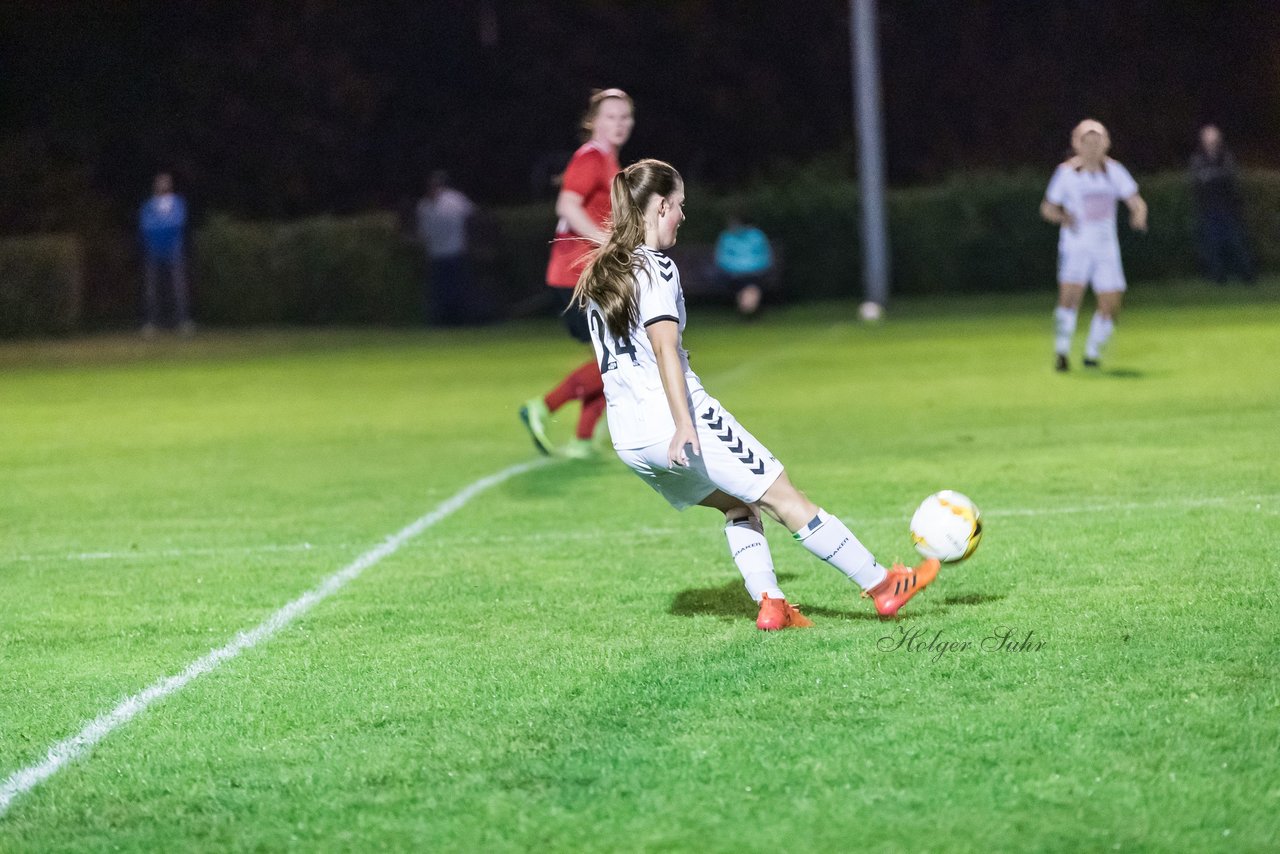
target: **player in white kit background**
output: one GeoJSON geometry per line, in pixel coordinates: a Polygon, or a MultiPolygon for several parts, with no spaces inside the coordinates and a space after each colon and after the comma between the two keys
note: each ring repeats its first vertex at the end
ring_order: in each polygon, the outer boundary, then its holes
{"type": "Polygon", "coordinates": [[[1111,337],[1126,286],[1121,260],[1116,218],[1117,201],[1123,201],[1130,211],[1130,227],[1144,233],[1147,228],[1147,207],[1131,174],[1123,165],[1107,156],[1111,141],[1104,125],[1088,118],[1075,127],[1070,138],[1074,156],[1058,166],[1050,182],[1040,208],[1042,218],[1061,227],[1058,254],[1059,301],[1055,311],[1055,366],[1058,371],[1069,370],[1069,354],[1085,289],[1092,285],[1097,302],[1085,347],[1083,365],[1095,368],[1100,365],[1101,349],[1111,337]]]}
{"type": "Polygon", "coordinates": [[[723,512],[729,549],[751,595],[760,606],[757,627],[768,630],[812,625],[785,597],[778,584],[761,517],[761,511],[785,526],[804,547],[858,584],[882,616],[890,616],[937,577],[939,561],[928,559],[913,569],[898,565],[885,570],[839,519],[823,511],[792,485],[780,462],[704,389],[681,344],[686,317],[678,267],[661,251],[673,245],[683,217],[684,187],[678,172],[667,163],[647,158],[615,175],[611,187],[612,228],[607,242],[592,255],[575,288],[573,302],[585,312],[603,380],[609,430],[619,458],[678,510],[700,504],[723,512]]]}

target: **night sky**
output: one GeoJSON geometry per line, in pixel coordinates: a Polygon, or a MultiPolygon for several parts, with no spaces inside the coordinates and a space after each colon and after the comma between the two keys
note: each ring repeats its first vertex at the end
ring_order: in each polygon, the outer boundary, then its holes
{"type": "MultiPolygon", "coordinates": [[[[576,145],[576,123],[591,87],[622,86],[636,98],[638,126],[622,160],[653,156],[671,160],[694,182],[722,190],[819,158],[854,166],[847,1],[791,3],[720,0],[522,3],[479,0],[428,2],[171,2],[8,2],[0,14],[0,229],[9,232],[71,227],[86,217],[129,218],[157,168],[171,168],[197,208],[263,218],[393,207],[415,194],[429,169],[447,167],[464,190],[489,205],[550,197],[548,180],[576,145]]],[[[1280,100],[1280,2],[1055,0],[880,0],[880,39],[890,181],[898,186],[936,181],[959,169],[1031,167],[1047,175],[1066,147],[1068,130],[1080,117],[1095,116],[1111,126],[1115,155],[1137,172],[1182,167],[1200,122],[1217,121],[1244,163],[1278,165],[1275,137],[1280,100]]]]}

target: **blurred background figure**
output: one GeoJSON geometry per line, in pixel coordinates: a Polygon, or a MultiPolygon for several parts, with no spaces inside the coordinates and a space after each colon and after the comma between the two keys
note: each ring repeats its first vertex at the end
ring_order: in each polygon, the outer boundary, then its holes
{"type": "Polygon", "coordinates": [[[141,331],[145,337],[154,336],[160,324],[161,310],[158,288],[160,278],[166,274],[171,287],[170,297],[175,328],[182,336],[194,333],[194,325],[191,320],[184,254],[184,243],[187,220],[186,204],[182,196],[174,192],[173,178],[168,172],[162,172],[155,176],[152,196],[142,205],[139,218],[139,231],[144,250],[144,323],[141,331]]]}
{"type": "Polygon", "coordinates": [[[772,249],[766,236],[761,229],[750,223],[740,210],[735,209],[730,214],[727,226],[717,239],[714,256],[717,277],[734,291],[737,310],[745,317],[753,317],[759,309],[762,301],[764,280],[770,275],[774,262],[772,249]]]}
{"type": "Polygon", "coordinates": [[[473,202],[461,192],[451,187],[448,174],[440,169],[430,175],[426,191],[416,208],[417,236],[424,246],[428,257],[430,275],[424,307],[428,321],[444,326],[464,325],[478,320],[472,286],[468,254],[468,223],[477,210],[473,202]]]}
{"type": "Polygon", "coordinates": [[[1223,142],[1222,133],[1217,126],[1208,123],[1199,130],[1199,146],[1190,159],[1190,166],[1196,215],[1196,230],[1201,266],[1206,276],[1221,284],[1234,274],[1247,283],[1254,282],[1255,273],[1242,222],[1236,161],[1223,142]]]}
{"type": "MultiPolygon", "coordinates": [[[[588,345],[593,335],[586,312],[572,305],[572,293],[591,250],[607,241],[611,208],[610,191],[613,178],[620,170],[618,155],[634,128],[634,105],[630,96],[619,88],[593,91],[580,126],[584,139],[565,169],[555,207],[558,220],[545,278],[571,338],[588,345]]],[[[592,438],[606,407],[600,367],[593,353],[586,361],[573,370],[545,395],[529,399],[518,412],[540,453],[551,455],[555,450],[546,430],[552,414],[569,402],[577,399],[581,406],[574,437],[559,453],[569,458],[586,459],[595,455],[592,438]]]]}
{"type": "Polygon", "coordinates": [[[1059,301],[1055,309],[1055,370],[1062,372],[1069,370],[1069,353],[1086,287],[1093,288],[1097,304],[1086,341],[1083,363],[1086,368],[1100,368],[1101,349],[1110,340],[1127,285],[1122,266],[1116,219],[1117,201],[1123,202],[1129,208],[1131,229],[1140,232],[1147,231],[1148,208],[1133,177],[1121,163],[1107,156],[1111,142],[1107,129],[1097,120],[1085,119],[1072,130],[1071,143],[1074,155],[1056,168],[1040,207],[1041,218],[1060,227],[1058,258],[1059,301]]]}

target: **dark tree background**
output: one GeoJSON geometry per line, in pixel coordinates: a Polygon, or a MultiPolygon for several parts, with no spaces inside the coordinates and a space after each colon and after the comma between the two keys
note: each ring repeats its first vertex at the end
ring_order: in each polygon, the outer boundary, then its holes
{"type": "MultiPolygon", "coordinates": [[[[361,3],[334,0],[113,2],[8,1],[0,15],[0,232],[70,227],[88,217],[127,223],[157,168],[172,168],[197,207],[265,218],[394,206],[415,195],[427,170],[445,166],[463,189],[488,204],[547,196],[549,179],[574,147],[579,114],[591,87],[622,86],[637,100],[638,124],[623,161],[649,155],[670,159],[695,181],[723,189],[819,157],[853,168],[848,1],[686,0],[679,2],[450,0],[361,3]]],[[[1138,171],[1181,166],[1200,122],[1216,120],[1245,162],[1275,165],[1274,118],[1280,90],[1280,3],[1265,0],[880,0],[880,38],[890,180],[897,185],[933,181],[959,169],[1034,167],[1047,175],[1075,122],[1088,114],[1111,126],[1116,155],[1138,171]]]]}

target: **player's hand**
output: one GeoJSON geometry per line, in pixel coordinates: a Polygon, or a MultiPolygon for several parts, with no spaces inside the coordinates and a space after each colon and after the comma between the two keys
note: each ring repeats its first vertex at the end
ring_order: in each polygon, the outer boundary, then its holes
{"type": "Polygon", "coordinates": [[[1072,230],[1075,230],[1077,223],[1076,219],[1070,212],[1063,210],[1061,221],[1062,226],[1072,230]]]}
{"type": "Polygon", "coordinates": [[[671,441],[668,451],[668,464],[685,467],[689,465],[689,451],[695,456],[700,456],[701,450],[695,428],[691,425],[679,426],[671,441]]]}
{"type": "Polygon", "coordinates": [[[1145,212],[1141,214],[1131,214],[1130,221],[1130,225],[1132,230],[1143,233],[1147,232],[1148,228],[1147,218],[1145,212]]]}

